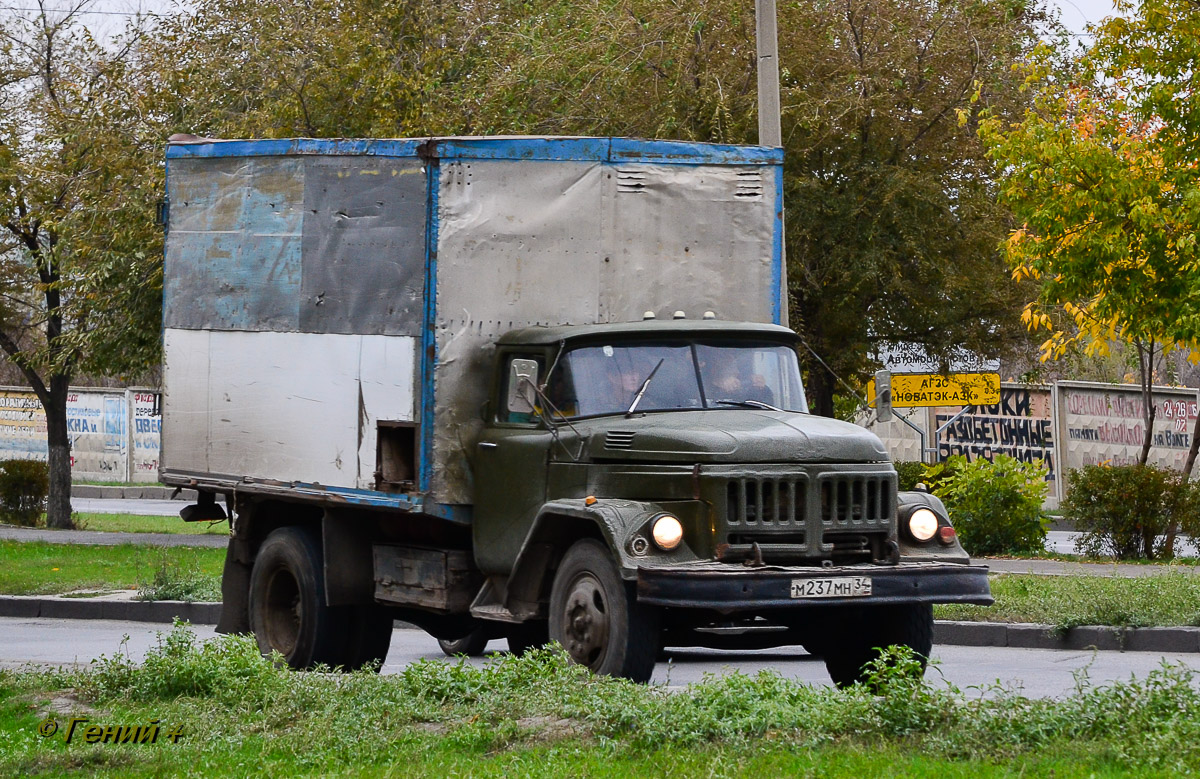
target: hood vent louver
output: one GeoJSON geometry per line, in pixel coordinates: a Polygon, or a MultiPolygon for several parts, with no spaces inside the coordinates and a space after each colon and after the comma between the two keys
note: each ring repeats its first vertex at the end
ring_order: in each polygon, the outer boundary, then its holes
{"type": "Polygon", "coordinates": [[[628,450],[632,449],[635,433],[624,431],[608,431],[605,437],[605,448],[611,450],[628,450]]]}

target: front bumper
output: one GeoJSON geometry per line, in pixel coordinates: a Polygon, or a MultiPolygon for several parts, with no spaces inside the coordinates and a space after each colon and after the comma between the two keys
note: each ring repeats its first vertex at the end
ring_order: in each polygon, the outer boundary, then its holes
{"type": "Polygon", "coordinates": [[[920,603],[960,603],[986,605],[994,603],[988,582],[986,566],[939,563],[903,563],[893,566],[861,565],[820,568],[792,566],[766,566],[751,568],[709,561],[676,566],[646,566],[637,569],[637,598],[640,603],[659,606],[712,609],[725,612],[772,608],[794,609],[835,605],[842,606],[920,603]],[[853,597],[792,598],[792,580],[855,577],[871,577],[871,595],[853,597]]]}

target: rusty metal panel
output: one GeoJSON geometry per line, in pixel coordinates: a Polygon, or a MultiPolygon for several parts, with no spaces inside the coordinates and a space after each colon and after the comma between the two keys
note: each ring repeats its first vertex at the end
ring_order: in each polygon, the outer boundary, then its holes
{"type": "Polygon", "coordinates": [[[427,188],[422,163],[417,159],[378,157],[314,157],[307,160],[304,181],[304,212],[299,327],[302,332],[321,332],[396,335],[420,335],[421,329],[425,266],[425,221],[427,188]]]}
{"type": "Polygon", "coordinates": [[[463,452],[471,452],[483,425],[478,411],[488,396],[494,341],[508,330],[534,324],[579,324],[597,321],[602,232],[601,185],[604,168],[599,162],[549,162],[474,161],[443,164],[438,195],[437,296],[433,488],[437,501],[460,505],[471,502],[471,478],[463,452]]]}
{"type": "Polygon", "coordinates": [[[453,505],[471,502],[471,478],[463,452],[472,452],[482,426],[479,411],[489,389],[492,342],[506,331],[523,326],[631,321],[649,309],[666,318],[679,309],[698,319],[708,309],[722,318],[772,322],[778,283],[774,278],[775,220],[778,195],[773,167],[655,164],[645,162],[458,160],[441,165],[438,190],[436,366],[432,487],[435,500],[453,505]]]}
{"type": "Polygon", "coordinates": [[[473,564],[470,552],[462,550],[435,550],[389,545],[374,545],[373,550],[375,578],[375,598],[379,601],[417,606],[441,611],[466,612],[482,583],[482,576],[473,564]]]}
{"type": "Polygon", "coordinates": [[[164,286],[165,328],[259,330],[298,330],[299,324],[297,301],[300,294],[304,182],[302,158],[227,158],[215,160],[182,160],[171,163],[171,226],[165,254],[164,286]]]}
{"type": "Polygon", "coordinates": [[[165,252],[165,326],[174,328],[360,334],[419,335],[422,316],[425,269],[425,179],[421,162],[411,158],[314,156],[187,159],[171,161],[170,235],[165,252]]]}
{"type": "Polygon", "coordinates": [[[599,322],[630,321],[649,309],[662,319],[679,309],[696,319],[709,309],[721,319],[772,323],[774,279],[774,218],[777,195],[773,169],[755,166],[625,164],[606,166],[603,201],[605,254],[601,277],[599,322]]]}

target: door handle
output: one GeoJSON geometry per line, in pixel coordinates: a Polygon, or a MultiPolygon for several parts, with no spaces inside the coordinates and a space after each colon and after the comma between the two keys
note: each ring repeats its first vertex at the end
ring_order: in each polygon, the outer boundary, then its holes
{"type": "Polygon", "coordinates": [[[477,445],[482,449],[495,449],[498,445],[494,442],[486,441],[482,441],[477,445]]]}

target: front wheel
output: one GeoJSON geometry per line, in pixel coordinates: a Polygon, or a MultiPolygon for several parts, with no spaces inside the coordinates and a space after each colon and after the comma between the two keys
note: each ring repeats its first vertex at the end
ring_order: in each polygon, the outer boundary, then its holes
{"type": "Polygon", "coordinates": [[[584,539],[573,545],[566,553],[555,576],[551,591],[549,628],[550,638],[561,643],[573,661],[587,667],[595,673],[623,677],[640,682],[647,682],[652,674],[660,641],[660,614],[658,609],[638,604],[632,590],[622,579],[607,547],[598,540],[584,539]]]}
{"type": "Polygon", "coordinates": [[[872,607],[846,613],[834,632],[836,636],[832,641],[820,644],[827,670],[835,684],[841,688],[865,681],[864,667],[878,656],[881,648],[897,645],[909,647],[918,657],[922,673],[932,649],[933,617],[932,606],[928,604],[903,604],[905,605],[872,607]]]}

